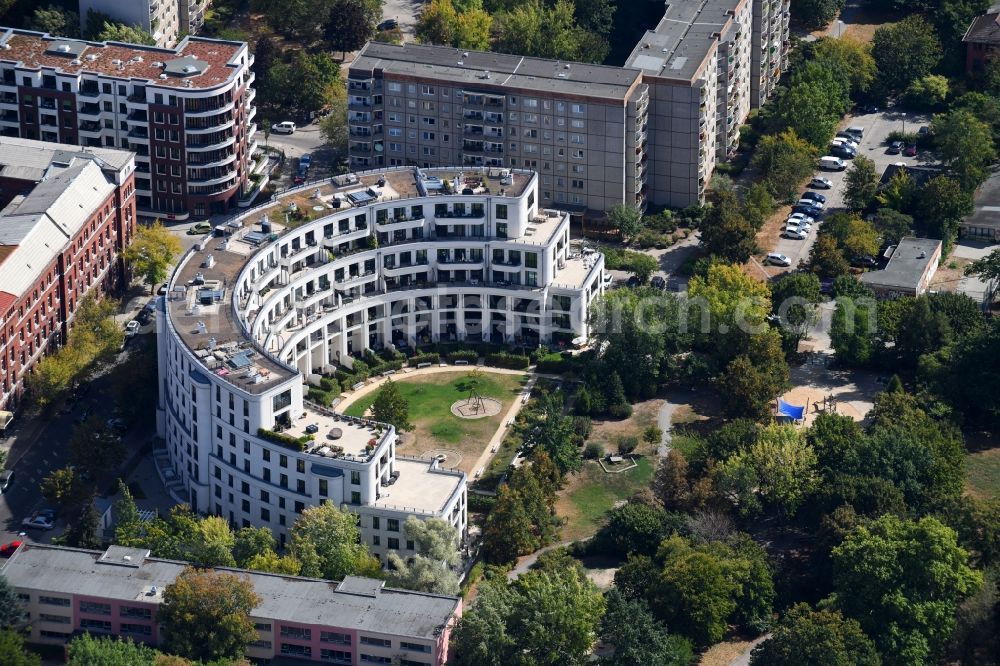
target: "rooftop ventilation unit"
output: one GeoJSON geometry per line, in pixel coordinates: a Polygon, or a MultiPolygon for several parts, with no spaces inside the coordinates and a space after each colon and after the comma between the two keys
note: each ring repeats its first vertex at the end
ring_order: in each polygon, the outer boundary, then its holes
{"type": "Polygon", "coordinates": [[[97,54],[88,54],[86,57],[87,60],[91,62],[95,61],[98,57],[97,54]]]}
{"type": "Polygon", "coordinates": [[[162,80],[168,78],[166,74],[164,73],[160,73],[162,74],[159,74],[158,78],[162,80]]]}
{"type": "Polygon", "coordinates": [[[115,66],[122,65],[122,60],[118,59],[113,59],[111,62],[112,65],[117,65],[115,66]]]}

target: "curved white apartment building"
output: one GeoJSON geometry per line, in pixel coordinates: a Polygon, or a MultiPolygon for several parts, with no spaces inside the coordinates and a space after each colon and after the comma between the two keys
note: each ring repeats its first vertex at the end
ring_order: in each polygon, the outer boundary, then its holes
{"type": "Polygon", "coordinates": [[[404,349],[440,341],[487,341],[531,345],[585,335],[589,305],[604,289],[603,258],[597,253],[571,253],[568,214],[538,208],[538,176],[532,171],[399,168],[348,175],[289,191],[275,201],[235,217],[187,254],[174,272],[167,297],[160,302],[158,428],[167,448],[157,452],[158,469],[174,496],[201,512],[222,515],[235,525],[268,526],[283,545],[292,524],[303,508],[329,500],[359,513],[363,539],[381,559],[390,550],[413,554],[402,523],[410,515],[447,518],[465,536],[467,525],[466,475],[429,460],[396,455],[396,431],[390,426],[340,416],[304,401],[305,384],[339,364],[351,365],[351,354],[391,345],[404,349]],[[271,430],[296,438],[313,435],[302,447],[276,442],[271,430]]]}

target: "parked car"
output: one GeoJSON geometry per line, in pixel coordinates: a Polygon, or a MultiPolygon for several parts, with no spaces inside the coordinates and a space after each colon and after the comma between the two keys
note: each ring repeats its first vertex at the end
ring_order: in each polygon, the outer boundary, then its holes
{"type": "Polygon", "coordinates": [[[21,523],[23,527],[30,528],[34,528],[46,530],[52,529],[54,526],[54,521],[50,518],[39,513],[36,513],[30,517],[23,519],[21,523]]]}
{"type": "Polygon", "coordinates": [[[282,122],[272,124],[271,129],[272,132],[278,134],[293,134],[296,130],[296,124],[291,121],[284,121],[282,122]]]}
{"type": "Polygon", "coordinates": [[[146,325],[150,322],[151,316],[151,311],[144,308],[137,316],[136,319],[140,325],[146,325]]]}
{"type": "Polygon", "coordinates": [[[199,235],[207,233],[211,231],[212,227],[210,223],[206,221],[202,221],[204,222],[199,222],[191,226],[186,233],[189,235],[199,235]]]}
{"type": "Polygon", "coordinates": [[[125,328],[126,336],[131,337],[137,334],[140,327],[139,321],[135,320],[131,320],[126,324],[125,328]]]}
{"type": "Polygon", "coordinates": [[[860,142],[863,139],[865,130],[864,127],[858,126],[852,126],[845,129],[844,131],[854,137],[856,141],[860,142]]]}
{"type": "Polygon", "coordinates": [[[658,275],[652,277],[650,282],[651,286],[657,289],[661,289],[661,290],[666,288],[666,281],[664,277],[658,275]]]}
{"type": "Polygon", "coordinates": [[[831,180],[827,178],[823,177],[813,177],[809,184],[809,187],[817,189],[831,189],[833,185],[831,180]]]}
{"type": "Polygon", "coordinates": [[[16,540],[0,546],[0,557],[8,558],[12,556],[17,549],[21,546],[23,542],[19,540],[16,540]]]}
{"type": "Polygon", "coordinates": [[[797,219],[789,218],[786,222],[786,227],[793,227],[801,229],[807,232],[811,230],[812,225],[809,223],[801,219],[797,219]]]}
{"type": "Polygon", "coordinates": [[[807,234],[805,231],[793,226],[789,226],[785,228],[782,234],[783,237],[795,240],[806,240],[807,234]]]}
{"type": "Polygon", "coordinates": [[[918,130],[917,134],[922,137],[930,134],[930,128],[927,126],[921,126],[918,130]]]}
{"type": "Polygon", "coordinates": [[[835,171],[842,171],[846,169],[846,165],[843,160],[836,156],[830,155],[819,158],[819,167],[824,170],[835,171]]]}
{"type": "Polygon", "coordinates": [[[785,255],[778,253],[768,253],[765,259],[765,263],[785,267],[791,266],[791,260],[785,255]]]}
{"type": "Polygon", "coordinates": [[[846,146],[856,151],[859,149],[859,143],[852,138],[848,136],[849,137],[836,137],[831,141],[831,145],[839,145],[846,146]]]}
{"type": "Polygon", "coordinates": [[[381,32],[384,31],[393,30],[398,28],[398,21],[395,19],[386,19],[377,25],[377,30],[381,32]]]}
{"type": "Polygon", "coordinates": [[[901,141],[892,141],[887,150],[887,154],[900,154],[904,147],[904,143],[901,141]]]}
{"type": "Polygon", "coordinates": [[[913,143],[907,145],[903,151],[903,155],[907,156],[912,157],[917,155],[917,144],[913,143]]]}
{"type": "Polygon", "coordinates": [[[858,107],[861,112],[865,114],[874,114],[879,112],[879,107],[872,103],[866,103],[858,107]]]}
{"type": "Polygon", "coordinates": [[[13,470],[5,470],[2,472],[0,472],[0,493],[6,492],[12,482],[14,474],[13,470]]]}
{"type": "Polygon", "coordinates": [[[835,139],[842,139],[847,140],[855,144],[860,144],[860,138],[855,134],[850,133],[846,131],[842,131],[837,133],[835,139]]]}
{"type": "Polygon", "coordinates": [[[793,213],[788,216],[786,222],[795,222],[801,224],[805,224],[809,226],[815,221],[813,217],[800,213],[793,213]]]}
{"type": "Polygon", "coordinates": [[[637,287],[641,284],[639,278],[633,275],[628,278],[626,284],[629,287],[637,287]]]}
{"type": "Polygon", "coordinates": [[[841,145],[833,144],[829,150],[832,155],[845,159],[852,159],[856,156],[857,152],[856,150],[846,145],[841,145]]]}
{"type": "Polygon", "coordinates": [[[801,195],[800,200],[810,200],[825,204],[827,199],[825,196],[819,193],[810,191],[806,191],[801,195]]]}
{"type": "Polygon", "coordinates": [[[804,226],[793,223],[788,223],[783,231],[803,235],[807,236],[810,230],[810,229],[804,226]]]}
{"type": "Polygon", "coordinates": [[[822,217],[822,211],[820,208],[807,204],[800,203],[793,206],[792,211],[794,213],[800,213],[813,218],[814,220],[822,217]]]}
{"type": "Polygon", "coordinates": [[[301,156],[299,160],[299,169],[307,169],[311,167],[311,154],[308,153],[301,156]]]}
{"type": "Polygon", "coordinates": [[[856,256],[851,258],[850,265],[857,268],[875,268],[878,266],[878,262],[874,257],[861,255],[863,256],[856,256]]]}

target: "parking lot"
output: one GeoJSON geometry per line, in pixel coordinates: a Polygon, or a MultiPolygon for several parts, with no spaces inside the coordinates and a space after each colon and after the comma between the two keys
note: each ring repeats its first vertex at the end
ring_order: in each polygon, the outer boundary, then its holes
{"type": "MultiPolygon", "coordinates": [[[[903,130],[914,133],[923,125],[927,125],[931,119],[926,115],[901,112],[890,110],[877,113],[849,116],[839,125],[839,130],[852,126],[860,126],[865,128],[864,140],[860,143],[858,154],[873,159],[880,175],[888,165],[901,162],[910,165],[933,165],[935,161],[932,155],[922,151],[912,158],[899,154],[892,155],[887,153],[888,146],[886,140],[890,132],[903,130]]],[[[769,269],[772,274],[793,270],[802,262],[807,263],[820,221],[803,241],[780,237],[774,247],[765,250],[786,255],[791,261],[791,267],[777,270],[769,269]]],[[[830,190],[817,190],[826,196],[825,215],[845,209],[843,194],[847,171],[816,171],[814,175],[826,177],[833,182],[830,190]]],[[[780,216],[768,223],[777,228],[783,226],[788,209],[784,207],[780,216]]],[[[849,170],[851,160],[846,160],[849,170]]]]}

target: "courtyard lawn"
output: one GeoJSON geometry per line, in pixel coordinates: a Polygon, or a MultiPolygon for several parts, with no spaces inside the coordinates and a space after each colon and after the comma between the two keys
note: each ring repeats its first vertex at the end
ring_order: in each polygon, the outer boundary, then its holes
{"type": "MultiPolygon", "coordinates": [[[[485,372],[480,380],[479,393],[484,397],[495,398],[503,404],[500,413],[494,416],[477,419],[461,419],[451,413],[451,406],[455,401],[467,399],[469,395],[466,385],[467,370],[426,375],[420,378],[394,380],[401,394],[409,403],[409,418],[416,428],[407,434],[396,450],[405,455],[425,455],[433,451],[453,452],[461,455],[461,461],[450,455],[444,466],[456,466],[468,473],[499,427],[512,401],[519,393],[528,376],[485,372]]],[[[376,390],[348,406],[344,413],[353,416],[363,416],[375,400],[376,390]]]]}
{"type": "Polygon", "coordinates": [[[567,520],[562,531],[562,538],[566,540],[575,540],[595,534],[603,523],[607,514],[618,501],[626,500],[641,488],[648,487],[653,476],[655,461],[649,457],[640,457],[636,456],[637,467],[620,473],[605,473],[597,461],[585,461],[581,471],[573,476],[562,496],[557,503],[557,512],[567,520]]]}
{"type": "Polygon", "coordinates": [[[965,467],[967,475],[966,486],[970,494],[983,498],[1000,497],[1000,448],[993,448],[967,454],[965,467]]]}

